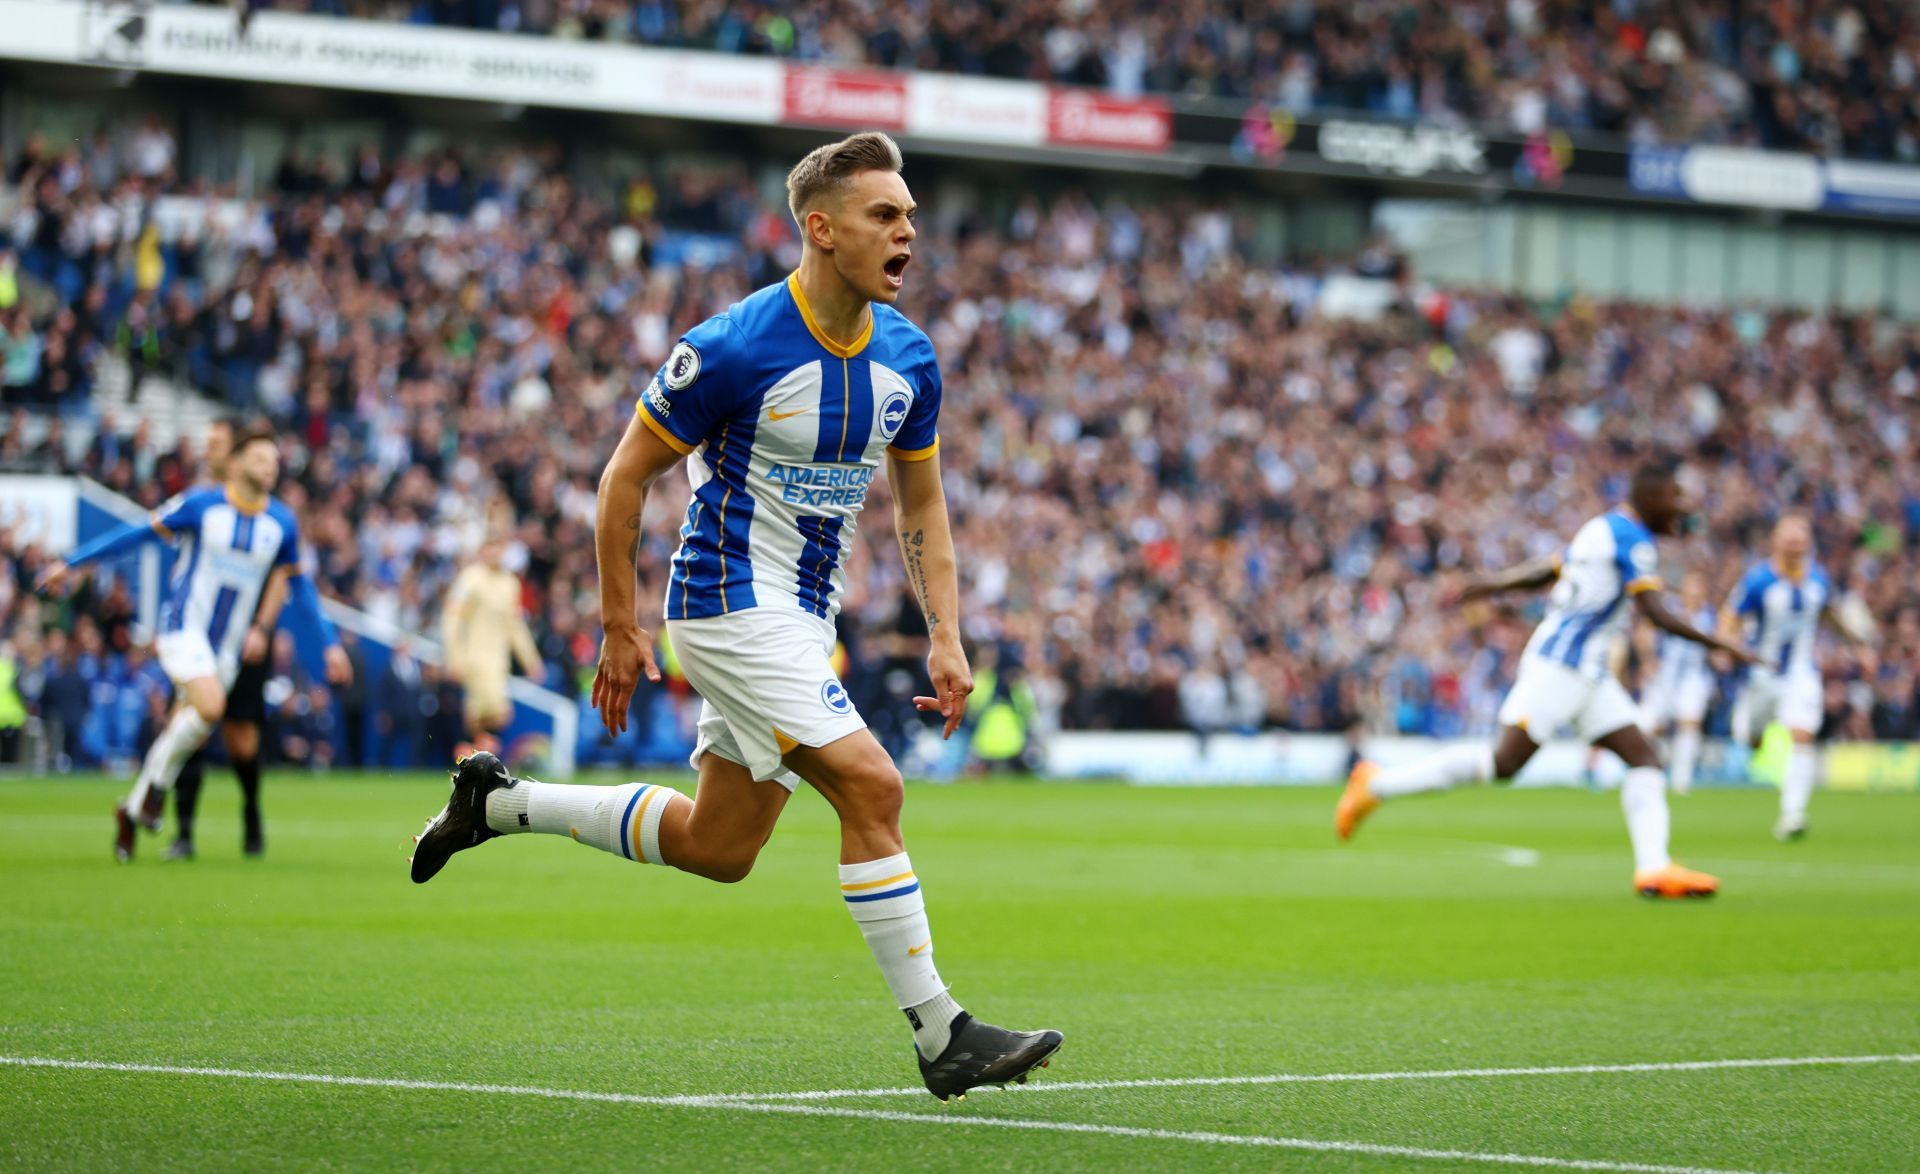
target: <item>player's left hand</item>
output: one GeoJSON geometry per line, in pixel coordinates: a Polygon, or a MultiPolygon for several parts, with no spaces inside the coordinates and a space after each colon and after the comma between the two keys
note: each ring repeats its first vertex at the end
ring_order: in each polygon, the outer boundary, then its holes
{"type": "Polygon", "coordinates": [[[935,697],[916,696],[913,702],[920,712],[939,712],[945,719],[943,739],[950,739],[963,720],[974,685],[967,659],[957,640],[936,642],[928,660],[929,677],[934,687],[935,697]]]}
{"type": "Polygon", "coordinates": [[[350,685],[353,680],[353,667],[345,649],[338,645],[331,645],[324,652],[326,678],[332,684],[338,686],[350,685]]]}

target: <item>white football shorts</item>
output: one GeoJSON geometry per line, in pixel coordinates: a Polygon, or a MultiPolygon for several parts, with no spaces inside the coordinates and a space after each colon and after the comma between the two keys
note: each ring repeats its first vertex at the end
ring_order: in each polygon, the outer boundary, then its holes
{"type": "Polygon", "coordinates": [[[1501,726],[1515,726],[1526,732],[1535,743],[1543,743],[1563,727],[1570,727],[1581,737],[1590,742],[1639,722],[1639,708],[1626,690],[1611,674],[1595,680],[1566,665],[1536,656],[1523,657],[1519,673],[1498,714],[1501,726]]]}
{"type": "Polygon", "coordinates": [[[239,661],[237,656],[217,657],[205,631],[184,630],[162,634],[155,641],[156,656],[163,670],[177,686],[192,680],[211,677],[218,680],[222,690],[230,690],[238,672],[239,661]]]}
{"type": "Polygon", "coordinates": [[[867,727],[830,662],[837,638],[831,621],[796,609],[764,605],[717,617],[667,621],[666,628],[682,670],[703,701],[691,763],[697,771],[702,757],[709,752],[747,767],[756,780],[775,780],[792,792],[802,780],[783,765],[782,754],[796,746],[821,747],[867,727]]]}
{"type": "Polygon", "coordinates": [[[1642,704],[1646,730],[1653,731],[1664,729],[1671,723],[1701,724],[1710,705],[1714,681],[1708,674],[1693,674],[1677,683],[1659,679],[1649,690],[1642,704]]]}
{"type": "Polygon", "coordinates": [[[1823,685],[1817,672],[1801,671],[1782,674],[1756,667],[1751,670],[1749,678],[1736,703],[1733,718],[1733,732],[1737,741],[1748,743],[1760,736],[1771,723],[1777,720],[1792,730],[1817,732],[1823,720],[1823,685]]]}

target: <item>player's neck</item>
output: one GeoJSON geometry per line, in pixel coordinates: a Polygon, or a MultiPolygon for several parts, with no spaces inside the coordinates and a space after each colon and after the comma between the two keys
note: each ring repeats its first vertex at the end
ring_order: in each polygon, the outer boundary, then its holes
{"type": "Polygon", "coordinates": [[[229,502],[242,511],[251,513],[257,512],[265,507],[268,494],[257,490],[239,477],[226,481],[225,490],[229,502]]]}
{"type": "Polygon", "coordinates": [[[854,289],[840,276],[828,255],[812,250],[803,253],[797,281],[814,323],[822,333],[837,343],[850,346],[864,333],[870,312],[870,302],[854,289]]]}
{"type": "Polygon", "coordinates": [[[1805,571],[1805,559],[1791,560],[1775,555],[1774,561],[1775,569],[1781,577],[1790,581],[1797,581],[1804,577],[1805,571]]]}

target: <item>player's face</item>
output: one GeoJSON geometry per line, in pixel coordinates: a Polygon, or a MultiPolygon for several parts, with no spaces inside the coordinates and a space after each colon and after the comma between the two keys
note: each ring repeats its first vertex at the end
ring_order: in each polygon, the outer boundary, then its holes
{"type": "Polygon", "coordinates": [[[265,441],[256,441],[246,445],[233,459],[238,460],[238,472],[254,491],[261,493],[270,492],[277,482],[279,471],[279,455],[276,445],[265,441]]]}
{"type": "Polygon", "coordinates": [[[1653,533],[1664,536],[1676,534],[1687,507],[1683,491],[1676,479],[1667,479],[1657,483],[1642,493],[1634,504],[1643,521],[1653,533]]]}
{"type": "Polygon", "coordinates": [[[223,478],[226,464],[231,454],[233,436],[231,427],[222,423],[213,425],[207,432],[204,447],[204,461],[208,474],[216,480],[223,478]]]}
{"type": "Polygon", "coordinates": [[[1811,548],[1811,536],[1809,527],[1802,518],[1786,518],[1777,524],[1773,540],[1774,554],[1782,560],[1791,563],[1797,563],[1807,556],[1811,548]]]}
{"type": "Polygon", "coordinates": [[[911,218],[917,207],[901,176],[893,171],[871,170],[855,174],[833,218],[833,260],[842,278],[869,301],[892,304],[900,294],[911,255],[911,245],[917,234],[911,218]]]}

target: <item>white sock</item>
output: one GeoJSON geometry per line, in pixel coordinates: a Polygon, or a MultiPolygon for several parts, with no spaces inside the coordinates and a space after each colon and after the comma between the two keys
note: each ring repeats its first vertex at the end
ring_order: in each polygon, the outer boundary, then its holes
{"type": "Polygon", "coordinates": [[[660,822],[673,801],[692,802],[672,789],[658,784],[629,783],[615,786],[564,785],[519,779],[510,787],[497,788],[487,796],[486,817],[489,828],[502,833],[534,832],[567,836],[581,843],[640,863],[663,864],[659,841],[660,822]]]}
{"type": "Polygon", "coordinates": [[[950,996],[935,967],[931,934],[922,893],[906,852],[885,858],[838,867],[842,896],[869,947],[896,1002],[912,1024],[917,1049],[928,1060],[938,1059],[951,1038],[951,1025],[962,1009],[950,996]]]}
{"type": "Polygon", "coordinates": [[[170,790],[185,762],[206,740],[213,727],[190,705],[178,709],[149,749],[132,792],[127,801],[128,811],[139,816],[151,790],[163,792],[170,790]]]}
{"type": "Polygon", "coordinates": [[[1690,792],[1702,742],[1702,732],[1697,726],[1685,725],[1677,728],[1672,742],[1671,785],[1675,793],[1684,795],[1690,792]]]}
{"type": "Polygon", "coordinates": [[[1421,792],[1446,789],[1470,783],[1492,780],[1494,770],[1492,746],[1483,743],[1445,748],[1418,760],[1382,769],[1367,786],[1372,794],[1382,800],[1421,792]]]}
{"type": "Polygon", "coordinates": [[[1817,771],[1817,761],[1814,745],[1794,742],[1785,771],[1781,791],[1781,815],[1783,819],[1797,822],[1805,819],[1817,771]]]}
{"type": "Polygon", "coordinates": [[[1669,853],[1670,821],[1666,798],[1666,776],[1659,767],[1641,767],[1629,770],[1621,789],[1622,804],[1633,849],[1636,871],[1658,870],[1671,864],[1669,853]]]}

